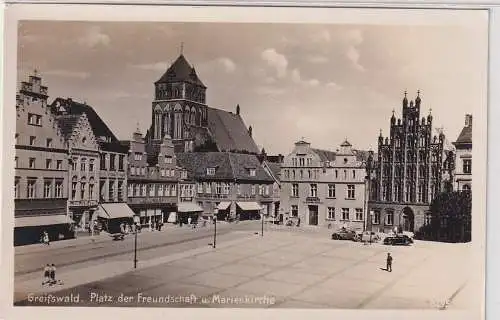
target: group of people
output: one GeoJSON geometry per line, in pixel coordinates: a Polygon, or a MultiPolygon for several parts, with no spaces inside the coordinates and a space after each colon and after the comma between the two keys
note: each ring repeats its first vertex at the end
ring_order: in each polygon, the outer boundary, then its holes
{"type": "Polygon", "coordinates": [[[54,264],[48,264],[44,267],[43,274],[43,278],[42,285],[46,285],[46,284],[50,285],[54,285],[58,283],[58,282],[56,279],[56,268],[54,264]]]}

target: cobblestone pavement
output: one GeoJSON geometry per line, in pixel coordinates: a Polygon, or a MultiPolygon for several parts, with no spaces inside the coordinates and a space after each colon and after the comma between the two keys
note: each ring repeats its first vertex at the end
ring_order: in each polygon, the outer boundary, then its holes
{"type": "MultiPolygon", "coordinates": [[[[109,306],[134,307],[221,307],[304,308],[377,309],[449,309],[480,308],[480,299],[471,299],[472,296],[481,297],[477,279],[471,271],[472,250],[469,244],[453,244],[418,242],[409,247],[389,247],[378,244],[369,245],[347,241],[330,241],[326,233],[304,232],[280,232],[267,228],[264,236],[241,232],[240,237],[223,240],[217,248],[198,248],[156,258],[143,263],[140,269],[130,272],[118,272],[119,266],[100,267],[101,271],[90,268],[76,271],[68,277],[88,280],[61,288],[37,289],[31,299],[51,293],[55,297],[72,298],[73,302],[50,302],[54,305],[109,306]],[[386,252],[393,254],[393,272],[384,271],[386,252]],[[106,269],[108,274],[104,276],[96,275],[106,269]]],[[[36,302],[25,299],[30,292],[31,288],[20,283],[16,288],[19,305],[47,305],[47,302],[36,302]]]]}

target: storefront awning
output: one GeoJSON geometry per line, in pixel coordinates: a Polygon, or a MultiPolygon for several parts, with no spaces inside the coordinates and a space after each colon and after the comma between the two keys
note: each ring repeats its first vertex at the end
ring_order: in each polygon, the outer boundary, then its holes
{"type": "Polygon", "coordinates": [[[19,217],[15,218],[15,227],[23,227],[44,226],[62,224],[70,224],[75,222],[67,215],[41,215],[39,216],[19,217]]]}
{"type": "Polygon", "coordinates": [[[98,216],[105,219],[128,218],[132,218],[134,215],[134,213],[126,203],[102,203],[104,204],[100,204],[99,212],[98,216]]]}
{"type": "Polygon", "coordinates": [[[180,212],[200,212],[204,210],[200,207],[200,206],[195,203],[189,202],[181,202],[177,204],[177,211],[180,212]]]}
{"type": "Polygon", "coordinates": [[[260,211],[262,208],[258,203],[254,202],[237,202],[237,204],[242,210],[247,211],[260,211]]]}
{"type": "Polygon", "coordinates": [[[222,210],[226,210],[231,204],[231,202],[223,201],[225,202],[220,202],[217,207],[217,209],[222,210]]]}

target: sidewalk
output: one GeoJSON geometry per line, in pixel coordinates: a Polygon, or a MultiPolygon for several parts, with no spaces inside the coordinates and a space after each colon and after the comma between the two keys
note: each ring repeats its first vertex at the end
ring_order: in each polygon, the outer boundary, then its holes
{"type": "MultiPolygon", "coordinates": [[[[41,285],[42,279],[40,270],[40,277],[14,284],[14,302],[20,301],[26,298],[27,293],[34,294],[38,294],[54,292],[105,279],[130,272],[163,264],[209,252],[213,252],[246,242],[256,236],[247,236],[239,239],[225,242],[221,239],[216,248],[208,247],[202,247],[170,255],[143,261],[138,261],[137,269],[133,269],[133,261],[116,261],[105,263],[90,267],[70,271],[57,274],[57,278],[63,281],[62,285],[57,285],[50,287],[41,285]]],[[[243,235],[248,233],[241,232],[243,235]]]]}

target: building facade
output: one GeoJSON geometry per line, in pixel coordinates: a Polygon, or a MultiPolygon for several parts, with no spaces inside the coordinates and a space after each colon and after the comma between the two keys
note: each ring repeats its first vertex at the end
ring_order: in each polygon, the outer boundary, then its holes
{"type": "Polygon", "coordinates": [[[236,113],[226,111],[207,106],[206,93],[207,88],[199,78],[194,67],[189,64],[182,53],[154,85],[154,99],[152,103],[152,120],[150,128],[146,134],[146,140],[148,144],[160,144],[165,134],[170,136],[176,152],[209,151],[241,151],[258,154],[258,148],[253,140],[251,127],[247,128],[240,114],[240,106],[236,106],[236,113]]]}
{"type": "Polygon", "coordinates": [[[63,128],[70,147],[69,187],[70,197],[70,212],[74,218],[78,230],[94,230],[98,227],[114,233],[122,222],[131,223],[133,213],[127,205],[127,181],[128,149],[122,145],[103,120],[93,108],[85,103],[79,103],[70,98],[56,98],[52,104],[52,112],[57,115],[58,120],[63,128]]]}
{"type": "Polygon", "coordinates": [[[325,226],[333,228],[345,227],[352,229],[363,230],[365,226],[366,199],[365,164],[359,151],[353,150],[352,145],[346,140],[341,145],[339,149],[335,152],[311,148],[310,142],[298,141],[293,150],[284,160],[281,171],[281,204],[285,216],[285,220],[290,219],[294,221],[300,219],[301,224],[316,226],[325,226]]]}
{"type": "Polygon", "coordinates": [[[168,135],[164,136],[162,143],[155,149],[150,148],[143,137],[141,132],[137,129],[131,141],[125,141],[121,143],[128,148],[128,204],[137,216],[138,215],[143,226],[149,226],[160,221],[164,223],[168,221],[170,215],[176,212],[178,195],[178,183],[179,175],[176,164],[176,158],[172,141],[168,135]]]}
{"type": "Polygon", "coordinates": [[[465,117],[465,125],[457,139],[453,144],[455,147],[455,170],[453,178],[453,189],[459,191],[471,191],[472,183],[472,115],[468,114],[465,117]]]}
{"type": "Polygon", "coordinates": [[[14,190],[15,212],[14,245],[21,245],[39,242],[42,231],[47,231],[51,240],[71,237],[70,220],[67,214],[67,206],[68,196],[67,192],[68,176],[68,148],[63,134],[47,103],[48,95],[48,88],[42,85],[42,78],[36,74],[29,77],[29,82],[22,82],[16,103],[15,163],[15,173],[14,190]]]}
{"type": "Polygon", "coordinates": [[[389,136],[384,138],[381,133],[378,139],[378,151],[377,156],[374,160],[370,174],[370,202],[369,206],[371,216],[369,220],[372,230],[388,231],[397,228],[404,231],[415,232],[429,220],[429,205],[436,195],[442,191],[445,155],[444,148],[445,136],[441,131],[438,136],[432,134],[433,117],[430,113],[427,117],[420,118],[422,103],[418,93],[415,102],[407,100],[406,93],[402,102],[402,119],[396,119],[394,112],[390,120],[390,127],[389,136]]]}
{"type": "Polygon", "coordinates": [[[190,152],[188,153],[178,153],[177,158],[180,165],[188,171],[188,177],[196,182],[196,201],[206,215],[217,214],[218,220],[228,220],[237,219],[244,220],[260,218],[261,213],[271,210],[273,201],[272,194],[273,179],[264,169],[256,156],[251,154],[242,154],[226,152],[190,152]]]}

